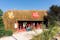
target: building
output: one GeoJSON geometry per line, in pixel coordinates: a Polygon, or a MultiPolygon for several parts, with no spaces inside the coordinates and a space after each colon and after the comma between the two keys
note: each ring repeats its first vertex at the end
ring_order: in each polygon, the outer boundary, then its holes
{"type": "Polygon", "coordinates": [[[44,16],[47,16],[47,11],[43,10],[10,10],[6,11],[3,15],[3,20],[5,27],[6,30],[11,29],[12,31],[16,31],[15,27],[14,29],[14,24],[16,21],[20,24],[24,26],[23,23],[27,24],[26,23],[26,22],[29,23],[39,22],[43,22],[44,20],[44,16]]]}

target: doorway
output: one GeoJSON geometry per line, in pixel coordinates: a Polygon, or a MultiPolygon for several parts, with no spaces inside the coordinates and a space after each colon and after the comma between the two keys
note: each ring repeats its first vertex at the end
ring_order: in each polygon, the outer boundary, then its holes
{"type": "Polygon", "coordinates": [[[19,30],[30,31],[33,29],[35,29],[39,28],[39,30],[42,26],[41,27],[42,21],[18,21],[18,25],[19,23],[18,28],[19,30]]]}

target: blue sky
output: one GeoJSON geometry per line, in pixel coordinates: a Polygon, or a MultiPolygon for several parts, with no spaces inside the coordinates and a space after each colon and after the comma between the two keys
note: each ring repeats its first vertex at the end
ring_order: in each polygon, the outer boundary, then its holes
{"type": "Polygon", "coordinates": [[[60,0],[0,0],[0,9],[3,9],[1,10],[6,11],[11,9],[14,10],[12,9],[23,10],[48,10],[51,5],[56,5],[60,6],[60,0]]]}

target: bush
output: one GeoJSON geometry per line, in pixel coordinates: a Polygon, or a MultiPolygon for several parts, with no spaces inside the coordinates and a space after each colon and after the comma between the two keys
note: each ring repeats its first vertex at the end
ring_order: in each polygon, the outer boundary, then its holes
{"type": "Polygon", "coordinates": [[[8,31],[5,31],[5,36],[10,36],[14,33],[10,30],[6,30],[8,31]]]}
{"type": "Polygon", "coordinates": [[[6,36],[10,36],[14,33],[10,30],[5,31],[7,30],[5,30],[4,25],[2,20],[3,20],[1,16],[0,17],[0,37],[6,36]]]}
{"type": "Polygon", "coordinates": [[[58,32],[59,34],[60,28],[60,27],[56,25],[54,26],[55,25],[50,25],[48,30],[44,30],[42,33],[37,35],[38,36],[34,36],[31,40],[53,40],[51,39],[55,37],[58,32]]]}
{"type": "Polygon", "coordinates": [[[3,20],[1,16],[0,17],[0,37],[6,36],[10,36],[14,33],[10,30],[5,31],[7,30],[5,30],[4,25],[2,20],[3,20]]]}
{"type": "Polygon", "coordinates": [[[6,31],[2,29],[1,31],[0,29],[0,38],[4,36],[10,36],[14,33],[10,30],[8,30],[6,31]]]}
{"type": "Polygon", "coordinates": [[[6,36],[5,35],[5,30],[0,30],[0,37],[6,36]]]}

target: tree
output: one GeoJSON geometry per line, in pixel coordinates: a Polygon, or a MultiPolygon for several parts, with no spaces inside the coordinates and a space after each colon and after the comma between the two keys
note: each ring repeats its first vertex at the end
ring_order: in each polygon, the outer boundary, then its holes
{"type": "Polygon", "coordinates": [[[49,10],[48,13],[48,17],[50,24],[53,24],[55,22],[60,21],[60,6],[54,5],[52,5],[49,10]]]}
{"type": "Polygon", "coordinates": [[[0,9],[0,16],[4,15],[3,14],[3,11],[0,9]]]}
{"type": "Polygon", "coordinates": [[[4,27],[3,19],[2,18],[3,12],[0,8],[0,37],[6,36],[10,36],[14,33],[10,30],[8,30],[6,31],[4,27]]]}
{"type": "Polygon", "coordinates": [[[5,28],[4,27],[4,26],[2,17],[0,15],[0,30],[5,28]]]}
{"type": "Polygon", "coordinates": [[[5,30],[2,17],[0,15],[0,37],[7,36],[11,36],[13,34],[12,30],[5,30]]]}
{"type": "Polygon", "coordinates": [[[3,19],[2,18],[3,12],[0,8],[0,29],[4,29],[3,19]]]}
{"type": "MultiPolygon", "coordinates": [[[[52,5],[49,9],[47,18],[48,18],[49,25],[47,26],[49,27],[48,30],[47,30],[42,29],[44,30],[41,34],[37,34],[39,35],[33,37],[32,40],[52,40],[56,34],[60,31],[60,25],[59,27],[56,23],[58,22],[56,21],[60,21],[60,6],[54,5],[52,5]]],[[[57,40],[57,39],[56,38],[56,40],[57,40]]]]}

